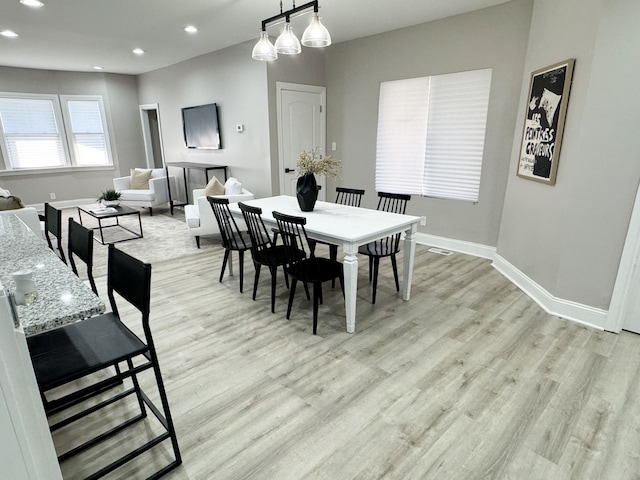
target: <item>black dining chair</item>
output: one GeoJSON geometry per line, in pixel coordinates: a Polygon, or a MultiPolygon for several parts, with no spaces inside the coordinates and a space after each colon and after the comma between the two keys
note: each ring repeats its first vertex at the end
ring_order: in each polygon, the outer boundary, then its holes
{"type": "MultiPolygon", "coordinates": [[[[369,282],[373,281],[372,290],[372,304],[375,304],[378,278],[379,264],[381,258],[390,257],[397,291],[400,291],[398,275],[396,255],[399,251],[400,233],[368,243],[359,247],[358,253],[369,256],[369,282]]],[[[400,214],[405,214],[407,204],[412,197],[409,195],[378,192],[379,199],[377,210],[400,214]]]]}
{"type": "Polygon", "coordinates": [[[322,283],[337,278],[339,279],[344,298],[344,280],[342,263],[326,258],[315,257],[314,249],[305,229],[306,218],[287,215],[274,211],[273,215],[276,221],[286,249],[287,263],[285,270],[291,279],[291,283],[286,318],[289,319],[292,307],[297,281],[301,281],[306,285],[313,284],[313,334],[317,334],[318,310],[319,304],[322,300],[322,283]]]}
{"type": "Polygon", "coordinates": [[[74,273],[79,276],[77,268],[74,259],[74,255],[76,256],[86,264],[88,279],[92,290],[97,296],[98,293],[92,272],[93,262],[93,248],[94,240],[93,231],[74,221],[74,218],[69,218],[68,227],[68,252],[69,262],[74,273]]]}
{"type": "MultiPolygon", "coordinates": [[[[365,193],[366,190],[341,187],[336,187],[336,199],[334,203],[344,205],[356,207],[360,207],[362,197],[365,193]]],[[[312,241],[312,242],[329,245],[329,256],[333,261],[337,260],[338,245],[332,244],[317,240],[312,241]]],[[[332,282],[332,289],[335,285],[335,278],[332,282]]]]}
{"type": "MultiPolygon", "coordinates": [[[[240,202],[238,205],[242,212],[247,227],[251,242],[251,253],[255,268],[255,275],[253,291],[253,299],[255,301],[261,267],[263,265],[269,268],[271,275],[271,312],[275,313],[275,298],[277,267],[286,265],[287,262],[286,249],[285,245],[276,245],[262,219],[262,208],[250,206],[240,202]]],[[[289,288],[288,276],[285,269],[285,278],[287,286],[289,288]]]]}
{"type": "MultiPolygon", "coordinates": [[[[148,425],[150,439],[142,444],[133,446],[129,452],[101,469],[89,478],[99,478],[119,468],[142,453],[167,440],[171,442],[174,459],[149,478],[158,478],[182,463],[179,447],[150,327],[150,306],[151,266],[109,245],[108,262],[107,292],[112,311],[36,335],[27,338],[28,347],[47,416],[56,415],[55,422],[50,426],[51,432],[73,424],[86,416],[99,411],[109,429],[95,433],[94,437],[58,456],[60,462],[83,452],[145,419],[150,411],[160,423],[148,425]],[[122,321],[116,302],[116,294],[140,312],[142,336],[138,336],[122,321]],[[141,387],[138,376],[151,370],[154,375],[161,407],[157,407],[141,387]],[[119,419],[126,415],[125,420],[113,427],[106,419],[110,411],[119,419]],[[106,408],[129,397],[136,398],[135,404],[123,402],[112,408],[106,408]],[[54,396],[53,390],[64,387],[63,396],[54,396]],[[66,418],[61,419],[59,414],[74,406],[66,418]],[[80,410],[80,404],[99,395],[97,399],[90,401],[80,410]],[[139,412],[133,416],[127,413],[132,409],[139,412]],[[163,429],[159,434],[155,427],[163,429]],[[115,366],[115,375],[110,368],[115,366]]],[[[123,450],[136,437],[122,434],[120,440],[123,450]]],[[[166,451],[162,456],[169,456],[166,451]]]]}
{"type": "Polygon", "coordinates": [[[45,235],[49,248],[55,251],[49,234],[54,235],[56,240],[56,247],[59,253],[60,258],[65,264],[67,263],[62,246],[62,225],[61,210],[55,208],[48,203],[44,203],[44,211],[45,235]]]}
{"type": "Polygon", "coordinates": [[[230,259],[231,252],[238,251],[239,267],[239,285],[240,293],[243,292],[244,262],[244,253],[251,248],[251,240],[248,232],[241,232],[229,209],[229,199],[207,196],[220,230],[223,247],[225,250],[219,281],[221,282],[228,262],[230,275],[233,275],[232,266],[230,259]]]}

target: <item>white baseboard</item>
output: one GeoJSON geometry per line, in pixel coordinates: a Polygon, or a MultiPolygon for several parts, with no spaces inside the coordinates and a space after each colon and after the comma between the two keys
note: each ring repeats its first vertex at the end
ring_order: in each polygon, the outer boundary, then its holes
{"type": "Polygon", "coordinates": [[[417,243],[493,260],[493,267],[518,287],[548,313],[584,325],[601,330],[607,327],[608,312],[604,310],[575,302],[555,297],[495,252],[497,248],[484,245],[421,233],[416,233],[417,243]]]}
{"type": "Polygon", "coordinates": [[[562,299],[555,297],[499,255],[495,254],[492,266],[518,287],[548,313],[552,315],[558,316],[577,323],[601,330],[604,330],[607,325],[607,311],[571,301],[562,299]]]}
{"type": "MultiPolygon", "coordinates": [[[[97,199],[93,198],[87,199],[79,199],[47,202],[52,206],[59,209],[72,208],[82,205],[93,204],[97,203],[97,199]]],[[[30,204],[26,206],[35,208],[40,212],[44,212],[44,203],[37,204],[30,204]]]]}
{"type": "Polygon", "coordinates": [[[421,233],[416,233],[416,239],[417,243],[440,248],[483,258],[493,260],[497,248],[480,244],[432,235],[421,233]]]}

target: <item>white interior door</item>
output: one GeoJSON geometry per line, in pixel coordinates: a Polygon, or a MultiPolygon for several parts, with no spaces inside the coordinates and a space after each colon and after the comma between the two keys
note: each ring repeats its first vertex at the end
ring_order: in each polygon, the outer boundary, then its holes
{"type": "MultiPolygon", "coordinates": [[[[281,194],[295,196],[298,174],[296,167],[298,156],[304,150],[310,150],[318,146],[321,153],[325,154],[325,140],[326,134],[325,111],[326,91],[324,87],[292,84],[277,82],[278,110],[278,122],[280,185],[281,194]]],[[[318,198],[324,201],[326,193],[326,178],[322,176],[316,176],[317,181],[321,188],[318,198]]]]}
{"type": "Polygon", "coordinates": [[[609,309],[606,329],[611,331],[618,332],[622,329],[640,334],[640,212],[640,187],[637,193],[624,247],[609,309]]]}

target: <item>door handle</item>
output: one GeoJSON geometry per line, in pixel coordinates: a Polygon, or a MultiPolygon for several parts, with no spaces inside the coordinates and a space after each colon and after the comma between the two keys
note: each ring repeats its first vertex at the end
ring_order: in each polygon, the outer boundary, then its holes
{"type": "Polygon", "coordinates": [[[285,168],[285,173],[288,173],[296,171],[294,170],[296,169],[285,168]]]}

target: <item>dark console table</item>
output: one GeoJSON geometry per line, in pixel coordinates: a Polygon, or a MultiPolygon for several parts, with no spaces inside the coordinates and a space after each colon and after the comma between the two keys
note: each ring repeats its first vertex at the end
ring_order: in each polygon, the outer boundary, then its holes
{"type": "Polygon", "coordinates": [[[165,166],[167,174],[167,178],[169,195],[169,200],[172,216],[173,214],[173,206],[182,206],[189,203],[189,194],[187,176],[187,170],[196,170],[205,171],[206,185],[209,181],[209,171],[220,170],[224,170],[224,178],[226,183],[227,177],[227,166],[207,164],[191,162],[173,162],[171,163],[166,163],[165,166]],[[177,203],[172,200],[171,186],[169,180],[169,176],[168,167],[175,167],[183,169],[183,176],[186,199],[187,199],[185,203],[177,203]]]}

